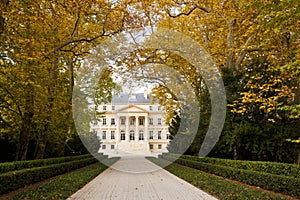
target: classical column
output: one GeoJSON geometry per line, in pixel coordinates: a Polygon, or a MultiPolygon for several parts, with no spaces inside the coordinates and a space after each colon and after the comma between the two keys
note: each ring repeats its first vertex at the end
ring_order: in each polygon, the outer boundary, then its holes
{"type": "Polygon", "coordinates": [[[147,141],[148,139],[148,120],[149,120],[147,116],[145,116],[145,122],[144,127],[145,125],[144,132],[144,140],[147,141]]]}
{"type": "Polygon", "coordinates": [[[135,120],[136,124],[135,122],[136,127],[135,134],[135,141],[138,141],[139,139],[138,124],[139,126],[138,116],[135,116],[135,120]]]}
{"type": "Polygon", "coordinates": [[[127,141],[129,141],[130,137],[129,139],[129,116],[126,116],[126,124],[125,122],[126,126],[125,139],[127,141]]]}

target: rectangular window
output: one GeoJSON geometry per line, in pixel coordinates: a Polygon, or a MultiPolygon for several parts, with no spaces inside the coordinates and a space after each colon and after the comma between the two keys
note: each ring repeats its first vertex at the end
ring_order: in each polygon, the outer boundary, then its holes
{"type": "Polygon", "coordinates": [[[170,136],[170,134],[167,134],[166,137],[166,139],[171,139],[170,136]]]}
{"type": "Polygon", "coordinates": [[[153,131],[149,131],[149,139],[153,139],[153,131]]]}
{"type": "Polygon", "coordinates": [[[103,120],[102,123],[104,125],[108,124],[107,123],[106,118],[101,119],[103,120]]]}
{"type": "Polygon", "coordinates": [[[149,106],[149,110],[152,111],[153,110],[153,106],[149,106]]]}
{"type": "Polygon", "coordinates": [[[112,110],[115,110],[115,106],[112,106],[112,110]]]}
{"type": "Polygon", "coordinates": [[[115,138],[115,131],[111,131],[111,140],[114,140],[115,138]]]}
{"type": "Polygon", "coordinates": [[[161,135],[162,131],[158,131],[158,139],[161,139],[161,135]]]}
{"type": "Polygon", "coordinates": [[[111,118],[111,125],[115,125],[115,118],[111,118]]]}
{"type": "Polygon", "coordinates": [[[149,147],[151,149],[153,149],[153,144],[150,144],[149,147]]]}
{"type": "Polygon", "coordinates": [[[123,118],[121,118],[121,125],[125,125],[125,119],[123,118]]]}
{"type": "Polygon", "coordinates": [[[106,149],[106,145],[102,145],[102,149],[106,149]]]}
{"type": "Polygon", "coordinates": [[[144,119],[143,118],[139,118],[139,125],[144,125],[144,119]]]}
{"type": "Polygon", "coordinates": [[[162,145],[160,144],[158,144],[158,149],[162,149],[162,145]]]}
{"type": "Polygon", "coordinates": [[[153,118],[149,118],[149,125],[153,125],[153,118]]]}
{"type": "Polygon", "coordinates": [[[130,118],[130,125],[134,125],[134,118],[130,118]]]}
{"type": "Polygon", "coordinates": [[[158,110],[161,110],[161,106],[158,106],[158,110]]]}
{"type": "Polygon", "coordinates": [[[158,125],[161,125],[162,124],[161,120],[162,122],[161,118],[158,118],[158,125]]]}
{"type": "Polygon", "coordinates": [[[115,145],[111,145],[111,148],[112,150],[115,149],[115,145]]]}
{"type": "Polygon", "coordinates": [[[105,140],[106,140],[106,131],[103,131],[102,134],[102,139],[105,140]]]}
{"type": "Polygon", "coordinates": [[[134,138],[134,131],[132,129],[130,132],[130,140],[134,140],[135,136],[134,138]]]}
{"type": "Polygon", "coordinates": [[[105,106],[103,106],[103,110],[107,110],[107,107],[105,106]]]}
{"type": "Polygon", "coordinates": [[[119,139],[124,140],[125,140],[125,131],[121,131],[121,138],[119,139]]]}
{"type": "Polygon", "coordinates": [[[142,130],[140,131],[139,132],[139,140],[144,140],[144,135],[142,130]]]}

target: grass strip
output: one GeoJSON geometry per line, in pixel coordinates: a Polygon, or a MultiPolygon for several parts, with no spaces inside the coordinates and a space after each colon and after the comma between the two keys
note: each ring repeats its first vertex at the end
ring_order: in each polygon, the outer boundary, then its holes
{"type": "Polygon", "coordinates": [[[151,161],[160,166],[169,165],[165,169],[171,173],[183,179],[197,187],[218,198],[222,200],[251,200],[255,199],[274,200],[280,200],[287,199],[281,196],[270,194],[263,191],[257,190],[250,188],[245,187],[241,185],[231,182],[221,177],[215,176],[201,171],[196,169],[190,168],[174,163],[171,164],[167,161],[155,158],[147,158],[151,161]]]}
{"type": "MultiPolygon", "coordinates": [[[[50,180],[42,184],[35,188],[31,188],[20,193],[9,199],[16,200],[24,199],[29,200],[39,200],[43,199],[47,200],[48,199],[62,200],[67,198],[93,179],[95,177],[109,167],[99,162],[82,168],[77,170],[58,177],[50,180]]],[[[120,158],[111,158],[107,163],[113,164],[120,158]]]]}

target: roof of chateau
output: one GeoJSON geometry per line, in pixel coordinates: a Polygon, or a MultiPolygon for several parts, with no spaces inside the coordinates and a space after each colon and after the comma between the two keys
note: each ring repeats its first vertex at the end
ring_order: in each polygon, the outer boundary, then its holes
{"type": "Polygon", "coordinates": [[[150,96],[149,94],[139,93],[136,93],[132,94],[127,94],[113,95],[112,102],[112,103],[117,104],[126,104],[130,103],[135,104],[149,104],[151,103],[150,96]]]}

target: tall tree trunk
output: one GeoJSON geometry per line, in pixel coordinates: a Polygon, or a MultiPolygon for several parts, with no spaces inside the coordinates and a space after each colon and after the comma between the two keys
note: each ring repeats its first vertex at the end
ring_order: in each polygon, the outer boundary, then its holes
{"type": "MultiPolygon", "coordinates": [[[[4,32],[5,30],[5,19],[2,14],[3,14],[1,9],[0,12],[0,34],[4,32]]],[[[4,6],[8,5],[9,1],[10,0],[0,0],[0,5],[1,7],[4,6]]]]}
{"type": "Polygon", "coordinates": [[[15,160],[26,160],[27,153],[30,139],[31,137],[31,131],[32,119],[34,115],[34,94],[33,87],[29,85],[27,88],[27,92],[25,104],[24,113],[22,117],[22,125],[20,130],[19,141],[17,145],[15,160]]]}
{"type": "Polygon", "coordinates": [[[51,69],[50,67],[49,75],[49,79],[50,79],[48,87],[48,93],[47,106],[46,108],[47,112],[47,116],[45,120],[44,130],[41,132],[40,137],[37,144],[35,154],[35,159],[41,159],[43,158],[50,131],[51,131],[50,127],[52,119],[53,107],[54,102],[55,90],[57,85],[58,69],[58,61],[57,56],[55,53],[53,56],[53,63],[51,69]]]}
{"type": "Polygon", "coordinates": [[[238,145],[234,144],[233,149],[234,156],[234,160],[237,160],[238,158],[238,153],[237,146],[238,145]]]}

